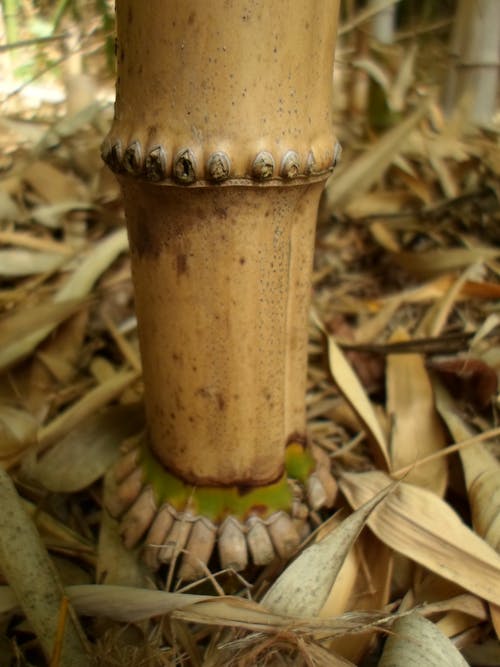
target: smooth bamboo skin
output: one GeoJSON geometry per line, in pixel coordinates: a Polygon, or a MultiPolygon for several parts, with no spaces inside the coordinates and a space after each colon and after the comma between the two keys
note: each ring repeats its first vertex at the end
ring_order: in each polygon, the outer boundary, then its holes
{"type": "Polygon", "coordinates": [[[305,435],[305,391],[307,348],[307,317],[316,213],[322,184],[266,188],[160,188],[129,182],[123,188],[129,229],[146,398],[147,419],[153,450],[167,468],[193,484],[257,485],[272,482],[283,473],[285,443],[294,437],[305,435]]]}
{"type": "Polygon", "coordinates": [[[306,329],[315,223],[321,186],[335,164],[336,148],[331,119],[331,86],[338,0],[170,0],[117,0],[118,76],[114,123],[103,147],[103,157],[121,180],[130,237],[150,445],[165,466],[184,480],[197,485],[261,485],[274,481],[283,473],[285,445],[292,438],[305,436],[306,329]]]}

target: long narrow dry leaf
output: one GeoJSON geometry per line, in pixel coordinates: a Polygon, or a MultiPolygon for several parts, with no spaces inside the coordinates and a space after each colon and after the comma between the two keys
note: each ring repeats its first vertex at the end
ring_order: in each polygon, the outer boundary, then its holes
{"type": "MultiPolygon", "coordinates": [[[[500,598],[500,557],[488,544],[465,525],[451,507],[432,492],[403,482],[379,505],[366,522],[376,535],[390,547],[446,579],[453,581],[467,590],[486,600],[496,603],[500,598]]],[[[360,474],[345,473],[340,480],[340,487],[351,506],[356,509],[377,494],[390,483],[390,478],[383,472],[374,471],[360,474]]]]}
{"type": "MultiPolygon", "coordinates": [[[[387,356],[386,386],[387,390],[387,410],[392,426],[390,442],[392,469],[397,470],[444,448],[446,444],[446,437],[435,408],[432,385],[427,372],[423,355],[412,353],[406,354],[391,354],[387,356]]],[[[419,466],[409,472],[405,481],[424,487],[442,496],[447,486],[447,465],[445,457],[441,457],[427,464],[419,466]]],[[[410,341],[410,337],[405,330],[399,329],[391,337],[390,342],[410,341]]]]}
{"type": "Polygon", "coordinates": [[[44,303],[29,308],[23,307],[0,320],[0,372],[29,355],[37,344],[51,331],[63,321],[79,310],[85,303],[85,299],[79,298],[56,303],[50,302],[44,303]]]}
{"type": "Polygon", "coordinates": [[[274,633],[281,628],[300,631],[324,633],[328,636],[362,632],[372,627],[381,627],[393,621],[397,616],[378,612],[353,612],[334,619],[296,619],[271,613],[257,603],[234,597],[213,597],[134,588],[126,586],[79,585],[66,587],[66,592],[71,602],[79,613],[90,616],[106,617],[125,622],[134,622],[166,614],[173,614],[175,618],[183,619],[189,622],[274,633]]]}
{"type": "Polygon", "coordinates": [[[128,239],[126,229],[121,228],[108,236],[97,244],[93,246],[91,251],[84,260],[58,292],[55,298],[56,302],[64,301],[68,299],[80,298],[88,294],[91,290],[95,282],[120,254],[128,249],[128,239]]]}
{"type": "Polygon", "coordinates": [[[67,257],[57,253],[15,248],[0,250],[0,276],[12,278],[19,277],[23,277],[52,272],[62,266],[67,261],[67,257]]]}
{"type": "Polygon", "coordinates": [[[57,442],[30,470],[34,478],[45,488],[53,492],[66,493],[74,493],[89,486],[103,475],[119,455],[119,444],[128,437],[142,430],[144,422],[142,406],[135,406],[116,406],[94,413],[90,412],[88,418],[71,427],[67,435],[57,442]]]}
{"type": "Polygon", "coordinates": [[[415,336],[421,336],[438,337],[442,332],[448,320],[453,308],[470,276],[477,272],[477,265],[473,264],[466,269],[450,286],[439,300],[430,307],[415,332],[415,336]]]}
{"type": "Polygon", "coordinates": [[[95,563],[95,559],[94,548],[92,544],[71,528],[26,499],[22,499],[22,504],[24,509],[28,515],[33,521],[44,543],[48,547],[55,547],[78,554],[80,559],[93,567],[95,563]]]}
{"type": "MultiPolygon", "coordinates": [[[[500,465],[497,459],[487,448],[486,444],[478,443],[472,447],[460,449],[459,453],[464,471],[465,479],[471,510],[474,529],[500,554],[500,465]]],[[[475,434],[459,415],[451,397],[439,383],[435,382],[436,403],[438,410],[455,440],[459,441],[473,437],[475,434]]]]}
{"type": "Polygon", "coordinates": [[[372,405],[355,373],[341,350],[330,335],[328,337],[328,351],[330,372],[337,386],[365,426],[371,435],[372,452],[375,460],[380,467],[389,470],[390,464],[386,439],[372,405]]]}
{"type": "Polygon", "coordinates": [[[494,259],[500,255],[500,249],[489,247],[475,247],[473,248],[455,248],[431,250],[427,250],[424,252],[404,252],[398,253],[393,256],[394,260],[403,268],[407,271],[421,278],[431,277],[437,274],[458,270],[475,263],[494,259]]]}
{"type": "Polygon", "coordinates": [[[378,663],[378,667],[436,667],[467,667],[467,663],[451,641],[437,628],[435,624],[415,612],[397,620],[392,627],[392,633],[386,641],[383,653],[378,663]]]}
{"type": "Polygon", "coordinates": [[[33,444],[36,440],[37,424],[36,420],[29,412],[4,405],[0,405],[0,460],[2,461],[17,455],[23,450],[33,444]]]}
{"type": "Polygon", "coordinates": [[[321,208],[321,215],[322,221],[329,218],[332,212],[336,209],[355,193],[357,197],[371,187],[381,176],[387,167],[404,146],[405,139],[427,113],[429,104],[426,99],[407,119],[397,125],[380,139],[376,145],[370,147],[347,168],[336,176],[334,180],[329,181],[324,194],[324,198],[321,208]]]}
{"type": "Polygon", "coordinates": [[[320,541],[305,549],[285,570],[273,584],[262,600],[262,605],[275,613],[298,617],[311,617],[316,616],[326,601],[338,574],[349,552],[370,514],[393,488],[389,486],[348,517],[337,527],[320,541]]]}
{"type": "MultiPolygon", "coordinates": [[[[33,524],[25,512],[11,480],[7,473],[0,469],[0,505],[2,509],[0,517],[0,569],[12,588],[27,618],[35,631],[47,659],[52,655],[57,629],[57,621],[64,593],[62,585],[33,524]]],[[[74,615],[70,615],[67,620],[65,636],[63,641],[61,666],[89,667],[90,663],[87,653],[82,629],[74,615]]]]}
{"type": "Polygon", "coordinates": [[[0,335],[0,371],[28,356],[43,339],[62,321],[75,312],[81,304],[84,297],[89,294],[94,283],[117,257],[129,247],[125,229],[119,229],[94,246],[85,259],[54,297],[54,303],[40,305],[39,318],[43,313],[49,321],[42,324],[38,322],[36,326],[30,326],[26,320],[34,321],[35,317],[33,313],[27,315],[21,310],[18,322],[10,320],[6,323],[8,328],[7,332],[3,331],[0,335]],[[8,331],[12,337],[14,324],[18,324],[13,339],[8,337],[8,331]],[[7,347],[3,340],[7,336],[7,347]]]}
{"type": "MultiPolygon", "coordinates": [[[[326,601],[319,613],[319,617],[332,618],[355,609],[359,611],[384,609],[389,601],[393,569],[393,551],[379,540],[371,531],[365,528],[349,552],[326,601]]],[[[340,636],[328,642],[329,649],[349,659],[355,664],[360,664],[362,657],[367,653],[370,646],[379,634],[376,627],[372,627],[366,632],[361,634],[340,636]]]]}
{"type": "Polygon", "coordinates": [[[40,430],[38,440],[39,450],[42,451],[59,439],[65,436],[81,422],[92,415],[95,411],[104,407],[112,400],[116,398],[133,382],[139,377],[138,372],[120,372],[88,393],[81,399],[40,430]]]}
{"type": "Polygon", "coordinates": [[[338,33],[339,36],[345,34],[370,19],[378,13],[391,6],[396,4],[401,0],[376,0],[371,2],[369,6],[358,12],[352,20],[340,26],[338,33]]]}

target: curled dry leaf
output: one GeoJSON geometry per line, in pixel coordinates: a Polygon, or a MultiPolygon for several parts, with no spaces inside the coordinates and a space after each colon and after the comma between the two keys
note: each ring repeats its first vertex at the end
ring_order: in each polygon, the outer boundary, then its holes
{"type": "MultiPolygon", "coordinates": [[[[58,619],[64,595],[62,584],[33,524],[23,508],[10,477],[0,469],[0,501],[2,508],[0,519],[0,569],[13,590],[26,616],[37,636],[47,659],[51,657],[56,642],[58,619]]],[[[86,650],[83,632],[76,618],[70,615],[67,620],[63,639],[61,664],[70,664],[76,667],[88,667],[90,663],[86,650]]]]}
{"type": "Polygon", "coordinates": [[[53,301],[29,309],[23,308],[17,313],[3,320],[0,338],[0,371],[23,359],[31,353],[41,341],[45,339],[62,321],[79,310],[84,303],[84,299],[90,292],[95,282],[117,257],[129,247],[125,229],[119,229],[96,245],[55,296],[53,301]]]}
{"type": "Polygon", "coordinates": [[[126,438],[139,431],[143,423],[143,412],[141,406],[115,406],[92,414],[75,426],[40,458],[33,466],[30,471],[34,478],[47,489],[54,492],[67,493],[77,492],[89,486],[102,476],[119,455],[119,444],[126,438]]]}
{"type": "Polygon", "coordinates": [[[345,520],[321,540],[304,550],[286,569],[271,587],[262,600],[262,605],[274,612],[299,617],[308,617],[315,616],[323,606],[350,550],[370,514],[392,489],[390,484],[345,520]]]}
{"type": "Polygon", "coordinates": [[[16,456],[27,447],[34,443],[36,439],[37,425],[36,419],[29,412],[4,405],[0,405],[0,460],[4,461],[16,456]]]}
{"type": "Polygon", "coordinates": [[[0,319],[0,371],[5,370],[15,363],[23,359],[30,354],[38,343],[51,331],[63,321],[78,311],[85,303],[84,299],[80,298],[57,302],[59,303],[48,302],[28,308],[24,307],[0,319]]]}
{"type": "MultiPolygon", "coordinates": [[[[431,382],[428,376],[423,355],[414,353],[406,354],[391,354],[387,356],[387,372],[386,376],[387,394],[387,411],[391,420],[391,450],[392,470],[398,470],[410,465],[416,461],[443,449],[446,444],[445,434],[434,405],[434,397],[431,382]]],[[[405,480],[433,491],[442,496],[447,486],[447,464],[444,456],[410,470],[405,480]]],[[[407,341],[411,339],[404,330],[397,330],[389,342],[407,341]]]]}
{"type": "Polygon", "coordinates": [[[13,248],[4,250],[0,250],[0,276],[9,278],[29,276],[51,272],[61,267],[67,260],[67,258],[58,253],[46,252],[41,252],[27,249],[13,248]]]}
{"type": "Polygon", "coordinates": [[[359,417],[371,436],[372,451],[374,458],[379,466],[388,470],[390,465],[386,438],[374,409],[359,380],[343,353],[331,336],[328,336],[328,345],[329,366],[333,379],[344,396],[359,417]]]}
{"type": "Polygon", "coordinates": [[[394,255],[394,260],[403,268],[410,273],[414,274],[421,277],[429,277],[438,274],[460,269],[478,262],[494,259],[500,255],[500,249],[488,247],[478,247],[474,248],[457,248],[430,250],[418,253],[408,252],[402,252],[394,255]]]}
{"type": "Polygon", "coordinates": [[[498,389],[498,381],[497,374],[494,369],[482,360],[468,357],[435,360],[429,363],[429,367],[436,373],[454,397],[465,401],[471,404],[479,410],[484,410],[491,402],[498,389]]]}
{"type": "MultiPolygon", "coordinates": [[[[485,541],[466,526],[450,506],[433,493],[421,488],[402,482],[368,518],[367,523],[371,530],[390,547],[441,576],[454,582],[485,600],[495,603],[500,599],[500,557],[485,541]]],[[[351,506],[356,509],[379,493],[392,482],[384,472],[373,471],[359,474],[345,473],[340,480],[340,487],[351,506]]]]}
{"type": "Polygon", "coordinates": [[[378,142],[354,161],[347,168],[335,175],[335,179],[327,184],[320,212],[320,222],[324,222],[339,205],[345,203],[355,192],[357,196],[366,191],[379,179],[391,162],[403,148],[404,141],[428,111],[428,100],[425,101],[406,119],[384,135],[378,142]]]}
{"type": "Polygon", "coordinates": [[[415,612],[397,619],[392,628],[392,634],[387,638],[382,656],[377,667],[444,667],[467,667],[467,663],[451,641],[430,621],[415,612]]]}
{"type": "MultiPolygon", "coordinates": [[[[393,551],[380,541],[372,532],[365,528],[353,546],[349,551],[326,601],[318,616],[325,618],[334,618],[345,612],[368,610],[379,610],[385,608],[389,600],[393,568],[393,551]]],[[[366,632],[354,635],[347,634],[333,639],[327,644],[331,650],[349,659],[355,664],[360,664],[362,658],[379,635],[376,627],[371,627],[366,632]]]]}
{"type": "MultiPolygon", "coordinates": [[[[474,529],[500,554],[500,464],[484,443],[477,443],[473,446],[462,448],[459,453],[463,468],[474,529]]],[[[436,382],[435,387],[437,406],[440,413],[454,439],[460,441],[472,438],[475,434],[460,416],[452,399],[443,387],[436,382]]]]}

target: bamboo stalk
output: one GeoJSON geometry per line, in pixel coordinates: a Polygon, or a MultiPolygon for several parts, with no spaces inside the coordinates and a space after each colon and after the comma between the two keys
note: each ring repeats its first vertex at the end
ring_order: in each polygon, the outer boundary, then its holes
{"type": "MultiPolygon", "coordinates": [[[[103,159],[117,173],[123,193],[131,251],[144,382],[149,448],[164,470],[193,487],[251,488],[279,483],[285,472],[285,449],[290,442],[306,442],[305,393],[307,353],[307,319],[317,207],[325,179],[332,171],[338,151],[331,126],[331,83],[338,2],[297,3],[292,0],[213,2],[152,0],[139,6],[134,0],[117,0],[118,78],[114,123],[103,145],[103,159]]],[[[228,522],[224,531],[237,534],[234,522],[228,522]]],[[[234,562],[240,566],[247,558],[238,552],[234,562]]],[[[222,559],[229,563],[236,552],[222,559]]]]}

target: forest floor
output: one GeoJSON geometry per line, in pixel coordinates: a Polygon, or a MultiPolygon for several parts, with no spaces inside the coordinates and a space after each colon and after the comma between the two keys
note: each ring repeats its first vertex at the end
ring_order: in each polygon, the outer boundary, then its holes
{"type": "Polygon", "coordinates": [[[315,589],[302,593],[303,619],[282,617],[258,604],[264,593],[288,571],[285,563],[239,575],[223,572],[183,589],[166,570],[154,576],[120,542],[117,523],[102,509],[103,478],[117,456],[121,442],[143,429],[142,390],[129,256],[120,193],[113,175],[101,164],[99,147],[111,117],[110,105],[94,104],[68,119],[3,116],[0,120],[0,453],[1,465],[0,570],[5,574],[0,589],[0,661],[3,666],[44,664],[33,628],[42,627],[50,608],[36,607],[28,624],[19,608],[20,596],[42,597],[62,582],[82,624],[62,604],[59,615],[61,633],[75,633],[75,656],[89,640],[98,665],[376,664],[387,636],[426,656],[438,651],[435,664],[457,664],[457,648],[471,665],[499,665],[500,619],[500,462],[498,374],[500,367],[500,156],[498,131],[465,131],[462,124],[443,121],[439,107],[422,99],[386,132],[356,133],[338,130],[344,149],[341,164],[327,186],[320,210],[310,328],[310,362],[307,400],[310,438],[327,451],[340,489],[334,511],[321,513],[310,543],[336,535],[326,553],[303,548],[289,573],[298,580],[312,570],[327,573],[315,589]],[[389,489],[374,512],[350,514],[383,490],[389,489]],[[36,524],[43,548],[23,522],[36,524]],[[18,519],[18,497],[28,514],[18,519]]]}

